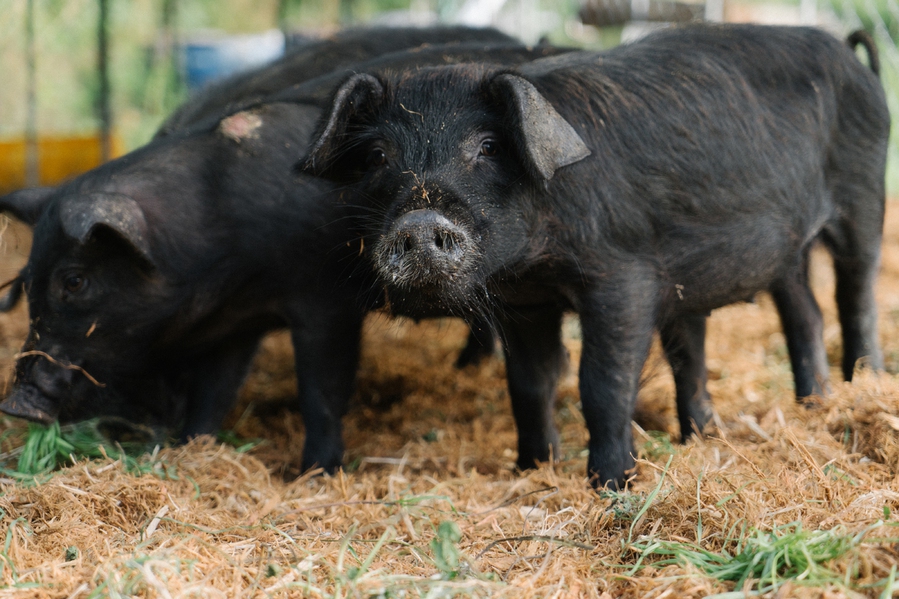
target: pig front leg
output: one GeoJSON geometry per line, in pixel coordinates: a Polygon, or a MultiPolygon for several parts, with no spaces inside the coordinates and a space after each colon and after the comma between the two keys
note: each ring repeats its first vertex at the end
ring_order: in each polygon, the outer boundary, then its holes
{"type": "Polygon", "coordinates": [[[358,365],[362,315],[360,310],[350,302],[343,304],[335,301],[327,305],[311,301],[302,303],[291,318],[291,331],[295,354],[295,364],[298,381],[298,397],[299,409],[304,421],[306,435],[301,466],[303,471],[320,467],[331,474],[341,467],[344,450],[341,421],[355,387],[355,378],[358,365]]]}
{"type": "Polygon", "coordinates": [[[263,333],[255,333],[232,338],[218,344],[215,350],[191,361],[185,372],[191,377],[187,393],[186,419],[180,435],[181,443],[200,435],[218,433],[225,417],[235,404],[238,392],[247,374],[263,333]]]}
{"type": "Polygon", "coordinates": [[[694,432],[700,433],[712,415],[711,399],[707,390],[707,371],[705,359],[706,315],[702,314],[686,314],[673,317],[662,324],[659,329],[662,345],[673,372],[676,392],[676,403],[682,442],[686,441],[694,432]]]}
{"type": "Polygon", "coordinates": [[[579,379],[582,408],[590,436],[589,444],[588,475],[595,486],[624,487],[626,472],[634,466],[631,420],[634,414],[640,375],[652,341],[657,311],[656,300],[658,293],[655,285],[633,267],[620,275],[605,277],[602,289],[596,289],[583,300],[580,311],[583,339],[579,379]]]}
{"type": "Polygon", "coordinates": [[[562,343],[561,334],[562,311],[554,306],[533,308],[510,308],[502,327],[503,348],[506,358],[507,378],[513,413],[518,431],[518,467],[522,469],[534,468],[536,463],[559,457],[559,438],[554,422],[554,401],[558,379],[567,362],[567,353],[562,343]]]}

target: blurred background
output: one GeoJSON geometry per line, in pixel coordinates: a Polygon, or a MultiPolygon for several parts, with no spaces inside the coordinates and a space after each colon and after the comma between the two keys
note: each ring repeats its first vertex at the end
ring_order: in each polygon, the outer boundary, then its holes
{"type": "MultiPolygon", "coordinates": [[[[210,80],[272,61],[286,51],[344,27],[369,25],[426,25],[442,23],[494,26],[531,44],[545,37],[552,43],[605,49],[672,22],[698,20],[818,25],[841,37],[862,26],[875,36],[883,64],[881,78],[887,90],[893,115],[899,114],[899,0],[211,0],[3,0],[0,15],[0,193],[33,184],[51,184],[146,143],[167,114],[210,80]]],[[[890,195],[899,193],[898,135],[894,126],[888,181],[890,195]]]]}

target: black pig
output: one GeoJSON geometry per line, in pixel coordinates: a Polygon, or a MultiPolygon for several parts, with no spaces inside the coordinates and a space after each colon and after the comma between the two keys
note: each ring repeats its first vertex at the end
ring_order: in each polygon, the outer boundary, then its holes
{"type": "MultiPolygon", "coordinates": [[[[15,391],[1,406],[5,412],[37,421],[72,420],[100,414],[115,415],[180,431],[183,438],[216,431],[231,406],[263,333],[288,325],[295,349],[301,409],[307,429],[304,468],[317,464],[332,470],[341,463],[340,417],[353,388],[362,307],[358,302],[362,278],[340,277],[356,250],[342,244],[345,227],[335,222],[333,211],[317,200],[329,187],[311,181],[299,188],[290,174],[293,153],[307,142],[319,110],[306,105],[274,104],[230,116],[210,131],[170,135],[58,187],[45,197],[34,222],[33,248],[20,278],[28,296],[32,327],[17,366],[15,391]]],[[[2,206],[9,210],[16,197],[8,197],[2,206]]]]}
{"type": "MultiPolygon", "coordinates": [[[[428,55],[442,46],[461,54],[474,50],[476,45],[489,44],[509,48],[519,46],[518,41],[494,29],[457,26],[442,26],[429,28],[411,27],[363,28],[339,31],[324,39],[312,41],[294,49],[281,58],[263,67],[238,74],[208,86],[178,108],[160,127],[155,137],[160,137],[216,121],[223,116],[267,102],[282,100],[314,103],[328,97],[329,85],[303,85],[304,83],[343,69],[349,69],[360,62],[407,48],[424,49],[423,60],[429,60],[428,55]]],[[[495,340],[489,323],[473,322],[466,345],[455,362],[459,368],[476,363],[494,352],[495,340]]],[[[563,51],[547,48],[544,53],[563,51]]],[[[388,56],[387,61],[392,62],[396,58],[388,56]]]]}
{"type": "Polygon", "coordinates": [[[551,404],[564,356],[559,330],[563,310],[577,310],[584,330],[579,389],[590,436],[588,472],[597,484],[622,484],[633,465],[631,425],[640,373],[656,328],[675,373],[680,427],[703,426],[709,413],[704,356],[705,317],[710,310],[769,290],[782,317],[799,398],[820,392],[828,376],[820,311],[808,284],[808,249],[820,239],[833,254],[844,344],[843,373],[849,380],[859,358],[880,369],[873,287],[878,265],[884,206],[884,177],[889,115],[876,73],[876,52],[868,36],[857,34],[849,40],[866,46],[873,69],[864,68],[850,48],[818,29],[698,25],[670,29],[605,53],[577,53],[535,61],[514,69],[475,64],[359,73],[338,89],[304,165],[309,172],[354,186],[369,256],[395,310],[407,314],[495,317],[504,339],[510,394],[519,434],[518,466],[529,467],[559,449],[551,404]]]}
{"type": "MultiPolygon", "coordinates": [[[[0,207],[35,226],[32,252],[13,294],[27,290],[32,327],[18,364],[15,392],[0,407],[8,413],[43,422],[112,414],[181,431],[182,438],[215,431],[230,408],[262,334],[277,327],[291,328],[300,390],[299,404],[307,430],[302,467],[318,465],[332,471],[342,463],[340,420],[353,389],[360,321],[370,305],[359,301],[371,287],[367,269],[357,267],[358,241],[349,230],[343,208],[327,198],[334,186],[311,176],[297,178],[290,169],[297,152],[306,146],[322,109],[302,102],[264,102],[210,124],[205,121],[159,137],[150,144],[55,189],[31,190],[0,197],[0,207]]],[[[512,63],[543,55],[545,50],[477,44],[434,48],[387,56],[376,62],[404,68],[413,64],[475,59],[486,55],[512,63]]],[[[319,96],[338,85],[343,75],[313,81],[296,92],[319,96]]]]}

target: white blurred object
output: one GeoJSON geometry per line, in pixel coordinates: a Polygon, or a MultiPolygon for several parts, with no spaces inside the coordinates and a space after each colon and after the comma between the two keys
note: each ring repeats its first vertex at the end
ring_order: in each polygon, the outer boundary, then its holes
{"type": "Polygon", "coordinates": [[[370,23],[375,25],[392,27],[405,26],[416,26],[421,27],[437,25],[439,21],[439,17],[436,11],[432,10],[428,0],[412,0],[408,9],[402,10],[393,10],[380,13],[373,17],[370,23]]]}
{"type": "Polygon", "coordinates": [[[527,43],[535,43],[544,35],[562,25],[561,17],[556,11],[540,9],[538,0],[466,0],[457,12],[450,19],[453,23],[478,27],[492,26],[527,43]]]}
{"type": "Polygon", "coordinates": [[[715,22],[722,22],[724,19],[724,0],[706,0],[704,17],[706,21],[715,22]]]}
{"type": "Polygon", "coordinates": [[[671,23],[665,22],[635,21],[631,21],[622,26],[621,37],[621,43],[628,43],[633,42],[646,36],[655,31],[666,28],[671,26],[671,23]]]}
{"type": "Polygon", "coordinates": [[[460,24],[484,27],[493,25],[502,8],[506,4],[507,0],[466,0],[456,15],[454,20],[460,24]]]}

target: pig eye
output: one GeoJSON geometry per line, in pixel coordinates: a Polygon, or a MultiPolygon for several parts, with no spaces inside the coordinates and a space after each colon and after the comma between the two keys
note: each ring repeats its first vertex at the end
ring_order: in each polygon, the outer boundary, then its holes
{"type": "Polygon", "coordinates": [[[369,154],[367,162],[370,167],[379,167],[385,165],[387,162],[387,158],[386,154],[382,148],[375,147],[371,150],[369,154]]]}
{"type": "Polygon", "coordinates": [[[86,287],[86,278],[81,275],[73,274],[66,277],[63,282],[63,285],[66,292],[73,294],[77,293],[86,287]]]}
{"type": "Polygon", "coordinates": [[[480,155],[487,157],[492,157],[496,156],[499,152],[500,148],[497,140],[488,138],[482,141],[480,148],[480,155]]]}

